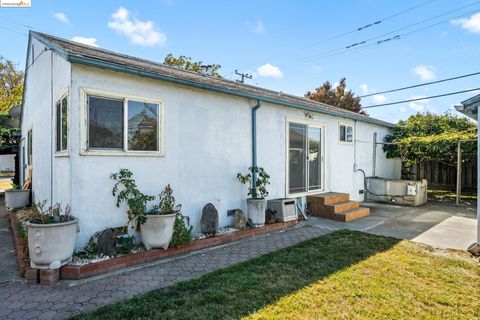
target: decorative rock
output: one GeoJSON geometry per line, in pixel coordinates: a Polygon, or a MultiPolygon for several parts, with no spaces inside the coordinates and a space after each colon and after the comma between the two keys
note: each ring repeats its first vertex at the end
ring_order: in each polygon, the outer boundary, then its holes
{"type": "Polygon", "coordinates": [[[98,247],[100,252],[105,255],[111,257],[116,255],[116,244],[115,235],[112,229],[108,229],[100,233],[98,237],[98,247]]]}
{"type": "Polygon", "coordinates": [[[237,229],[243,229],[246,227],[246,223],[247,223],[246,217],[242,210],[238,209],[235,210],[234,221],[234,227],[237,229]]]}
{"type": "Polygon", "coordinates": [[[265,219],[267,224],[271,224],[276,222],[276,219],[275,214],[277,213],[269,208],[267,208],[267,210],[265,212],[265,219]]]}
{"type": "Polygon", "coordinates": [[[216,235],[219,223],[219,219],[218,212],[214,205],[210,203],[208,203],[203,209],[200,223],[201,231],[204,234],[208,236],[214,236],[216,235]]]}

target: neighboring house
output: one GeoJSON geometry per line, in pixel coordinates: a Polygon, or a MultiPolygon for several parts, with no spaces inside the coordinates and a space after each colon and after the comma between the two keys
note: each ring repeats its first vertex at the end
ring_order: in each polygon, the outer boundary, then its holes
{"type": "MultiPolygon", "coordinates": [[[[464,101],[460,104],[455,107],[458,111],[473,119],[478,121],[478,113],[480,106],[480,94],[464,101]]],[[[480,204],[477,200],[477,244],[480,244],[480,204]]],[[[477,195],[480,191],[480,174],[477,177],[477,195]]],[[[478,132],[478,146],[477,155],[480,150],[480,129],[478,132]]],[[[477,172],[480,172],[480,161],[477,161],[477,172]]]]}
{"type": "Polygon", "coordinates": [[[237,208],[246,209],[247,188],[236,180],[236,173],[245,172],[255,161],[271,175],[270,198],[299,197],[329,191],[349,193],[353,200],[363,200],[364,176],[357,168],[371,175],[375,164],[377,177],[400,178],[401,161],[386,159],[379,145],[375,163],[373,159],[373,137],[375,132],[380,142],[390,130],[393,124],[306,99],[270,90],[169,67],[162,64],[72,42],[31,31],[28,45],[26,83],[21,125],[23,137],[21,145],[22,178],[32,176],[33,200],[69,204],[73,214],[79,218],[78,246],[84,245],[92,234],[107,227],[124,225],[127,211],[115,207],[110,174],[126,167],[133,172],[139,188],[146,194],[159,194],[167,183],[171,185],[185,215],[190,216],[192,224],[198,230],[202,207],[210,201],[218,209],[221,227],[234,222],[226,211],[237,208]]]}

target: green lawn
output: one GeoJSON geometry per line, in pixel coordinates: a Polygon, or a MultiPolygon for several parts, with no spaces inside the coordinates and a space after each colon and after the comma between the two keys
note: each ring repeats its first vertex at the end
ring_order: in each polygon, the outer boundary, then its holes
{"type": "Polygon", "coordinates": [[[339,231],[318,238],[187,281],[165,288],[157,290],[81,315],[77,319],[305,319],[475,319],[480,316],[479,264],[462,252],[437,251],[430,247],[396,239],[349,231],[339,231]]]}

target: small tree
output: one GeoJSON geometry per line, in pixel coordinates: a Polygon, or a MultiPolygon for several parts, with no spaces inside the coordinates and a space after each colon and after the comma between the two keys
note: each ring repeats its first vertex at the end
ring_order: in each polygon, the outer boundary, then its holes
{"type": "MultiPolygon", "coordinates": [[[[203,64],[203,61],[192,61],[191,57],[180,55],[178,58],[173,56],[171,53],[166,56],[164,60],[164,64],[177,68],[184,70],[188,70],[198,72],[203,64]]],[[[222,78],[219,72],[221,65],[217,64],[210,65],[212,70],[211,75],[215,77],[222,78]]]]}
{"type": "Polygon", "coordinates": [[[0,55],[0,114],[4,115],[8,113],[12,107],[21,104],[22,100],[23,90],[23,85],[24,73],[20,71],[16,70],[15,66],[12,61],[6,60],[0,55]]]}
{"type": "MultiPolygon", "coordinates": [[[[395,142],[395,145],[385,145],[384,148],[387,158],[400,158],[408,166],[417,163],[434,160],[453,166],[457,163],[457,144],[458,140],[476,139],[477,135],[477,125],[466,118],[460,118],[449,114],[437,115],[429,113],[411,115],[406,121],[399,121],[393,130],[392,134],[386,136],[386,142],[395,142]]],[[[477,148],[476,141],[461,142],[461,149],[463,154],[462,161],[467,162],[476,160],[477,156],[477,148]]]]}
{"type": "Polygon", "coordinates": [[[318,87],[313,92],[309,91],[305,94],[305,97],[312,100],[320,102],[337,107],[364,115],[368,114],[361,109],[361,100],[359,97],[355,97],[355,94],[350,90],[346,90],[346,78],[342,78],[336,87],[333,87],[329,81],[325,81],[322,86],[318,87]]]}

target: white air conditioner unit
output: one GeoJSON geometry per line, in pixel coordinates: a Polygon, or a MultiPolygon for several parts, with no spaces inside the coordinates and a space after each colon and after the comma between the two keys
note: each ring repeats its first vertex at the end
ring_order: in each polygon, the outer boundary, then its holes
{"type": "Polygon", "coordinates": [[[293,221],[298,219],[296,208],[296,199],[288,198],[284,198],[280,199],[273,199],[267,201],[267,207],[275,213],[275,218],[279,221],[285,222],[289,221],[293,221]]]}

